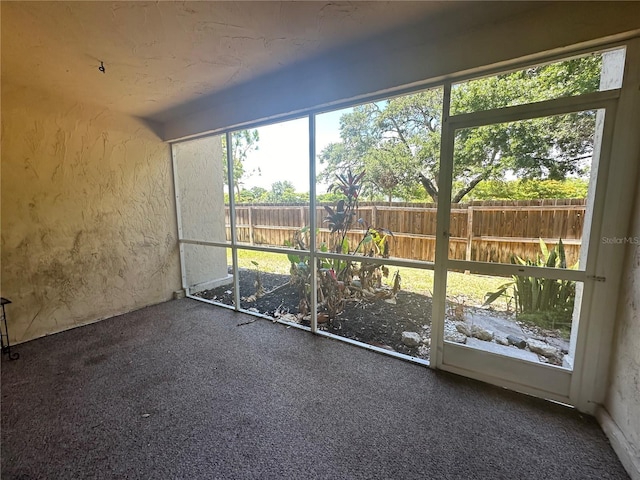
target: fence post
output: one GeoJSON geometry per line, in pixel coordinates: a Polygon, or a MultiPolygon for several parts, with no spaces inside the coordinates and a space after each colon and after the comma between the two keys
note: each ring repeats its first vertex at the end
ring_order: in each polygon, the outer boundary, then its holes
{"type": "Polygon", "coordinates": [[[471,259],[472,246],[473,234],[473,210],[474,210],[472,206],[467,206],[467,236],[466,249],[465,260],[470,261],[471,259]]]}
{"type": "Polygon", "coordinates": [[[253,210],[252,206],[248,206],[248,212],[249,232],[249,242],[252,246],[254,243],[254,239],[253,218],[253,210]]]}
{"type": "MultiPolygon", "coordinates": [[[[541,211],[555,210],[561,213],[566,219],[556,221],[557,226],[552,237],[566,239],[567,255],[575,255],[568,250],[577,249],[583,225],[584,203],[566,202],[573,206],[549,205],[545,206],[525,205],[514,202],[495,205],[499,202],[476,203],[473,207],[467,204],[466,236],[461,225],[455,245],[456,259],[472,261],[475,223],[479,225],[479,236],[480,240],[476,246],[476,260],[488,258],[495,242],[499,242],[501,248],[522,256],[534,256],[537,251],[538,235],[531,240],[529,231],[538,231],[536,222],[541,211]],[[501,210],[505,212],[503,220],[491,222],[485,217],[498,214],[501,210]],[[474,219],[476,207],[481,216],[478,220],[474,219]],[[465,241],[465,253],[461,251],[461,241],[465,241]],[[519,237],[513,237],[514,233],[524,235],[524,239],[519,237]],[[482,232],[488,234],[482,238],[482,232]]],[[[243,237],[254,246],[258,242],[280,246],[284,234],[296,228],[296,222],[300,222],[302,226],[310,214],[309,207],[277,205],[267,206],[246,204],[236,206],[238,228],[248,228],[248,237],[243,237]],[[241,213],[243,209],[249,212],[245,215],[241,213]],[[256,232],[256,228],[260,228],[260,232],[256,232]]],[[[374,227],[388,227],[394,231],[394,251],[400,251],[411,246],[425,250],[424,241],[431,249],[432,238],[426,234],[432,230],[432,214],[427,215],[428,222],[420,220],[421,229],[418,229],[418,220],[407,222],[415,212],[424,213],[433,207],[410,207],[410,211],[397,208],[390,209],[385,205],[364,205],[359,207],[363,218],[368,218],[374,227]],[[378,221],[378,211],[382,217],[378,221]]],[[[316,215],[317,225],[309,225],[313,235],[322,225],[324,207],[318,204],[316,215]]],[[[455,208],[455,219],[462,219],[465,206],[455,208]]],[[[318,235],[318,242],[328,234],[325,230],[318,235]]],[[[229,207],[225,207],[227,222],[230,214],[229,207]]]]}

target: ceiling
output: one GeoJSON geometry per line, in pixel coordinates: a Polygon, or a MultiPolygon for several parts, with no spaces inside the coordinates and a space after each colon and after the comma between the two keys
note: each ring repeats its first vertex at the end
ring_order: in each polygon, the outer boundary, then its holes
{"type": "Polygon", "coordinates": [[[199,99],[327,52],[401,27],[453,7],[454,2],[331,2],[323,1],[301,2],[134,2],[59,2],[3,1],[1,5],[2,27],[2,83],[29,87],[156,121],[167,121],[167,113],[179,106],[196,104],[199,99]],[[104,72],[99,70],[102,61],[104,72]]]}

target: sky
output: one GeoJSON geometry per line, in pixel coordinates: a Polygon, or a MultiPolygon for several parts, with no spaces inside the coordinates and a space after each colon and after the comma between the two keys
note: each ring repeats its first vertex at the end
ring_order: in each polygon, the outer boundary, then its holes
{"type": "MultiPolygon", "coordinates": [[[[293,183],[297,192],[309,192],[309,177],[308,158],[309,142],[308,117],[299,119],[265,126],[258,128],[259,136],[258,149],[249,154],[245,163],[245,171],[251,171],[260,168],[261,174],[256,174],[243,180],[244,188],[260,187],[270,190],[273,183],[287,180],[293,183]]],[[[316,115],[316,154],[318,155],[328,144],[340,141],[339,126],[339,121],[342,114],[351,111],[351,108],[316,115]]],[[[321,185],[317,193],[325,193],[321,185]]]]}

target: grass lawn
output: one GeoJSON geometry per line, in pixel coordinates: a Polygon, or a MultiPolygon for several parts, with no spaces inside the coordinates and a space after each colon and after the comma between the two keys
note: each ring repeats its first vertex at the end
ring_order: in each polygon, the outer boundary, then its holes
{"type": "MultiPolygon", "coordinates": [[[[451,301],[468,305],[479,306],[483,304],[485,293],[494,291],[509,279],[497,277],[450,272],[448,275],[447,298],[451,301]]],[[[289,275],[290,263],[286,254],[245,250],[238,250],[238,260],[239,268],[256,269],[265,272],[289,275]]],[[[391,286],[394,274],[399,271],[402,280],[401,285],[403,290],[409,291],[425,295],[432,296],[434,281],[434,272],[430,270],[402,267],[390,267],[389,278],[384,280],[391,286]]],[[[492,305],[494,309],[507,310],[506,301],[501,298],[495,301],[492,305]]],[[[231,250],[227,249],[228,264],[231,265],[231,250]]]]}

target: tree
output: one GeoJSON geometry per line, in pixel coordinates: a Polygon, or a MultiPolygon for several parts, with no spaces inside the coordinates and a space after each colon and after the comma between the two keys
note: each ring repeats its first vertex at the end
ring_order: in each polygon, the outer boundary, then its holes
{"type": "Polygon", "coordinates": [[[390,201],[394,196],[407,197],[417,181],[416,173],[420,171],[422,165],[428,163],[436,163],[439,155],[440,119],[442,107],[442,91],[437,89],[397,98],[383,102],[367,104],[355,107],[353,112],[341,116],[340,123],[341,142],[330,144],[319,154],[319,161],[326,166],[319,176],[320,180],[331,181],[337,173],[344,173],[350,170],[367,172],[365,183],[363,187],[363,195],[371,198],[377,193],[382,193],[390,201]]]}
{"type": "MultiPolygon", "coordinates": [[[[416,184],[421,185],[433,201],[437,202],[440,189],[439,179],[440,135],[442,120],[442,89],[439,88],[356,107],[340,119],[341,142],[329,144],[319,155],[319,162],[325,166],[319,179],[327,181],[339,172],[367,170],[367,179],[362,191],[365,196],[380,191],[390,200],[395,197],[408,199],[415,194],[416,184]]],[[[592,156],[595,112],[590,111],[458,130],[455,138],[453,178],[456,189],[452,196],[452,202],[459,202],[483,181],[493,179],[504,180],[507,173],[520,178],[562,180],[570,176],[584,175],[588,167],[586,162],[592,156]]],[[[548,65],[535,67],[516,72],[466,82],[453,86],[451,98],[451,114],[480,111],[592,92],[598,89],[601,60],[599,54],[548,65]]]]}
{"type": "Polygon", "coordinates": [[[294,184],[287,180],[281,181],[274,182],[271,186],[271,191],[267,194],[266,201],[274,203],[292,203],[309,201],[308,193],[302,194],[296,193],[294,184]]]}
{"type": "Polygon", "coordinates": [[[566,199],[571,198],[582,199],[586,198],[589,184],[588,179],[570,178],[562,181],[554,180],[521,180],[519,179],[507,181],[499,180],[488,180],[481,183],[469,193],[466,199],[471,200],[511,200],[542,199],[561,198],[566,199]]]}
{"type": "MultiPolygon", "coordinates": [[[[240,191],[239,195],[236,196],[236,201],[239,203],[253,203],[266,202],[269,192],[265,189],[261,187],[253,187],[250,189],[244,189],[240,191]]],[[[224,201],[228,203],[228,198],[224,201]]]]}
{"type": "MultiPolygon", "coordinates": [[[[246,172],[244,163],[249,153],[258,149],[259,135],[258,130],[243,130],[232,133],[232,149],[234,189],[238,197],[240,197],[243,180],[248,178],[255,174],[260,175],[260,167],[246,172]]],[[[223,165],[224,184],[228,186],[228,172],[226,156],[223,165]]],[[[222,136],[222,143],[223,152],[226,152],[226,136],[222,136]]]]}

